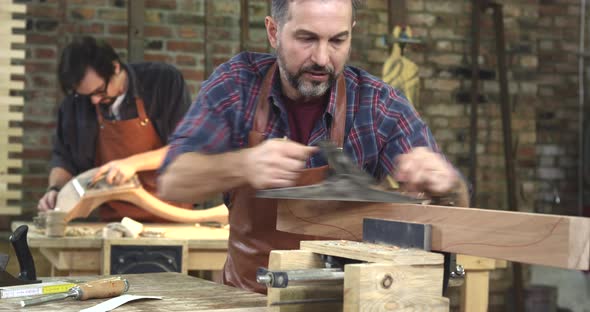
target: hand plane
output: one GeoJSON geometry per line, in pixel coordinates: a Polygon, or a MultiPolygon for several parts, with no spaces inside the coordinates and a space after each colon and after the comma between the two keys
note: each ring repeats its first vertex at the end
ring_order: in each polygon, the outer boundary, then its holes
{"type": "Polygon", "coordinates": [[[18,277],[14,277],[5,270],[8,263],[9,258],[8,254],[0,253],[0,287],[40,283],[41,281],[36,279],[36,272],[34,262],[27,241],[28,225],[21,225],[10,236],[9,240],[13,247],[19,264],[20,270],[18,277]]]}
{"type": "Polygon", "coordinates": [[[321,141],[318,144],[328,163],[329,171],[327,178],[321,183],[312,185],[262,190],[256,192],[256,197],[265,198],[288,199],[324,200],[347,201],[372,202],[397,203],[421,203],[425,200],[402,193],[388,190],[378,185],[372,177],[360,169],[343,153],[342,149],[337,147],[332,143],[328,141],[321,141]]]}

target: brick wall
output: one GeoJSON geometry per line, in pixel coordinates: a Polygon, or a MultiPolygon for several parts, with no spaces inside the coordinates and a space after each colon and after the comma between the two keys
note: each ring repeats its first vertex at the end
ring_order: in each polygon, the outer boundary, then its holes
{"type": "MultiPolygon", "coordinates": [[[[517,170],[519,210],[575,214],[578,146],[577,79],[577,62],[579,9],[577,0],[503,0],[504,6],[509,84],[517,170]],[[552,206],[553,188],[560,193],[562,205],[552,206]]],[[[26,37],[26,74],[22,79],[26,81],[24,136],[24,208],[32,211],[46,186],[47,165],[50,155],[50,140],[61,95],[56,82],[56,61],[60,50],[74,34],[89,34],[108,40],[125,59],[126,53],[126,0],[20,0],[28,5],[26,37]]],[[[471,0],[411,0],[407,2],[409,24],[413,27],[414,35],[423,39],[424,44],[406,47],[406,56],[419,65],[422,90],[415,106],[429,124],[443,151],[466,175],[469,165],[469,117],[471,0]]],[[[180,68],[195,95],[202,81],[216,66],[240,50],[240,2],[236,0],[147,0],[145,18],[145,60],[169,62],[180,68]]],[[[480,65],[486,74],[482,81],[483,101],[478,108],[478,207],[507,210],[505,190],[501,119],[491,15],[487,13],[482,19],[482,41],[480,65]]],[[[387,0],[367,0],[365,8],[359,11],[357,24],[354,30],[351,63],[379,76],[390,49],[383,36],[390,33],[388,27],[387,0]]],[[[264,17],[268,11],[267,0],[249,0],[249,37],[245,45],[250,50],[265,51],[269,49],[264,28],[264,17]]],[[[491,304],[501,311],[501,295],[506,289],[505,274],[500,272],[493,275],[491,304]]]]}

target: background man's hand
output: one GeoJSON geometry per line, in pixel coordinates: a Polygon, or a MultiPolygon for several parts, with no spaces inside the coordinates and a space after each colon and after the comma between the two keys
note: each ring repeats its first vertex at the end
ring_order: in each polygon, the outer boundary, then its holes
{"type": "Polygon", "coordinates": [[[92,183],[94,183],[101,179],[102,176],[105,175],[105,181],[109,184],[115,185],[119,185],[124,183],[130,179],[136,172],[136,166],[129,162],[124,159],[111,161],[105,164],[98,169],[95,175],[92,180],[92,183]]]}
{"type": "Polygon", "coordinates": [[[396,158],[396,164],[397,170],[394,177],[397,181],[404,183],[404,189],[413,192],[424,192],[430,195],[439,196],[454,192],[459,184],[460,178],[456,171],[440,154],[436,153],[425,147],[419,147],[406,154],[401,155],[396,158]]]}
{"type": "Polygon", "coordinates": [[[277,188],[294,186],[296,181],[300,174],[301,170],[305,168],[306,161],[312,154],[318,151],[318,147],[310,147],[291,141],[276,139],[272,140],[268,140],[257,146],[246,150],[245,161],[246,178],[251,186],[256,189],[277,188]]]}
{"type": "Polygon", "coordinates": [[[37,209],[40,211],[45,211],[52,210],[55,208],[58,192],[59,191],[53,190],[49,190],[49,191],[45,193],[43,197],[39,200],[37,209]]]}

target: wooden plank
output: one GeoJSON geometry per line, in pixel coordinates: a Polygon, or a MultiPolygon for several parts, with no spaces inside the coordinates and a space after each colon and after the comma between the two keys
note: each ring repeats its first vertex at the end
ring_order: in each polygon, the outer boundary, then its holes
{"type": "Polygon", "coordinates": [[[0,208],[0,215],[13,215],[11,216],[19,215],[23,212],[22,211],[21,207],[13,206],[9,206],[1,205],[0,208]]]}
{"type": "Polygon", "coordinates": [[[24,100],[22,96],[0,96],[0,105],[5,106],[9,106],[7,105],[14,106],[23,106],[24,104],[24,100]]]}
{"type": "Polygon", "coordinates": [[[22,183],[22,177],[21,175],[7,174],[0,174],[0,183],[4,183],[17,184],[22,183]]]}
{"type": "Polygon", "coordinates": [[[412,265],[418,263],[426,265],[442,265],[444,261],[443,255],[438,253],[433,253],[418,249],[407,249],[394,246],[389,246],[367,243],[362,243],[351,241],[340,240],[338,241],[302,241],[300,249],[320,254],[335,256],[364,261],[378,263],[392,263],[398,265],[412,265]]]}
{"type": "Polygon", "coordinates": [[[337,239],[362,240],[362,221],[364,217],[432,224],[432,250],[443,251],[527,263],[582,270],[588,270],[590,261],[590,218],[586,218],[465,208],[449,207],[426,205],[340,202],[332,201],[279,200],[277,229],[282,231],[337,239]]]}
{"type": "Polygon", "coordinates": [[[23,120],[23,113],[19,112],[2,112],[0,109],[0,121],[19,121],[23,120]]]}
{"type": "Polygon", "coordinates": [[[7,50],[9,49],[4,50],[0,49],[0,54],[4,57],[8,57],[12,59],[25,59],[26,55],[26,51],[24,50],[17,50],[13,49],[7,50]]]}
{"type": "Polygon", "coordinates": [[[10,190],[6,190],[1,192],[0,195],[0,199],[7,199],[16,200],[21,199],[22,196],[21,191],[10,190]]]}
{"type": "Polygon", "coordinates": [[[0,81],[2,83],[0,86],[0,90],[20,90],[24,88],[24,82],[22,81],[18,81],[11,80],[4,82],[0,81]]]}
{"type": "MultiPolygon", "coordinates": [[[[21,152],[23,151],[23,147],[22,144],[16,144],[18,143],[10,144],[1,144],[0,142],[0,150],[7,152],[21,152]]],[[[4,158],[0,156],[0,160],[4,158]]],[[[3,135],[2,131],[0,131],[3,135]]]]}
{"type": "MultiPolygon", "coordinates": [[[[25,29],[27,24],[23,21],[17,20],[11,20],[9,21],[4,21],[0,22],[0,37],[2,37],[8,35],[13,35],[14,33],[14,29],[25,29]]],[[[2,14],[0,14],[0,18],[2,18],[2,14]]],[[[8,18],[10,17],[6,17],[4,18],[8,18]]]]}
{"type": "Polygon", "coordinates": [[[6,159],[6,157],[0,157],[0,168],[21,168],[23,167],[23,163],[22,160],[18,159],[6,159]]]}
{"type": "Polygon", "coordinates": [[[16,4],[12,3],[12,0],[9,0],[4,2],[0,2],[0,12],[22,13],[26,13],[26,5],[22,4],[16,4]]]}
{"type": "Polygon", "coordinates": [[[0,132],[4,135],[12,136],[17,137],[21,137],[23,134],[23,129],[20,127],[16,128],[10,127],[4,127],[5,125],[1,123],[0,124],[0,132]]]}
{"type": "Polygon", "coordinates": [[[2,37],[2,43],[0,43],[0,47],[6,47],[10,48],[11,45],[16,43],[20,44],[24,44],[26,42],[26,38],[24,35],[18,34],[3,34],[2,37]]]}
{"type": "Polygon", "coordinates": [[[14,74],[23,75],[25,72],[24,66],[16,65],[12,65],[8,66],[0,66],[0,72],[4,73],[5,74],[14,74]]]}

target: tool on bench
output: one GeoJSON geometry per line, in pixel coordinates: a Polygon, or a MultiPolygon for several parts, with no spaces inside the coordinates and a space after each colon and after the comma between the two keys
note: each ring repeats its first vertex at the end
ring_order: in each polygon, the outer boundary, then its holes
{"type": "Polygon", "coordinates": [[[19,275],[15,278],[5,270],[9,260],[9,256],[6,254],[0,254],[0,287],[21,285],[39,283],[42,281],[36,279],[36,272],[34,262],[28,246],[27,240],[28,226],[24,225],[21,225],[13,232],[9,239],[12,245],[19,263],[20,271],[19,275]]]}
{"type": "Polygon", "coordinates": [[[77,300],[83,300],[104,298],[108,298],[118,296],[126,292],[129,288],[129,284],[127,280],[120,277],[116,277],[112,278],[103,279],[92,281],[74,286],[66,293],[57,294],[36,298],[21,301],[21,306],[24,307],[41,304],[47,302],[65,299],[71,297],[77,300]]]}
{"type": "Polygon", "coordinates": [[[307,186],[291,187],[256,191],[256,197],[265,198],[288,199],[330,200],[345,201],[379,202],[398,203],[421,203],[425,200],[414,197],[398,192],[388,191],[378,185],[371,176],[356,167],[340,148],[328,141],[321,141],[318,144],[322,153],[326,157],[330,170],[327,178],[321,183],[307,186]]]}

